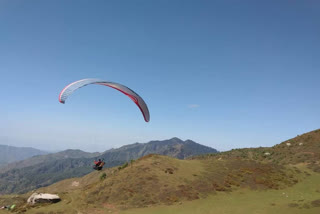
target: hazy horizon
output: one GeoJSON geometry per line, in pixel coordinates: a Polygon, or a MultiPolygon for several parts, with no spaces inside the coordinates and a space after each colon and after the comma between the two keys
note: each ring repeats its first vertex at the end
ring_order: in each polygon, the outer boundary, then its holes
{"type": "MultiPolygon", "coordinates": [[[[95,149],[91,146],[90,148],[90,145],[86,146],[82,146],[81,148],[75,147],[61,147],[60,149],[56,147],[51,148],[44,144],[40,144],[38,145],[32,146],[33,144],[32,143],[28,144],[29,143],[24,142],[21,144],[13,141],[7,140],[4,138],[0,138],[0,145],[6,145],[16,147],[22,147],[38,149],[44,151],[52,153],[59,152],[70,149],[75,150],[81,150],[85,152],[103,152],[107,150],[121,148],[119,147],[136,143],[148,143],[152,141],[159,141],[168,140],[176,137],[170,137],[172,138],[164,139],[153,139],[146,142],[136,142],[126,143],[119,145],[113,145],[115,146],[109,148],[101,146],[100,148],[95,149]]],[[[254,147],[256,146],[250,147],[236,147],[224,150],[220,150],[214,147],[209,145],[205,145],[199,142],[195,142],[202,145],[212,147],[210,148],[216,149],[220,152],[222,152],[227,151],[232,149],[247,148],[256,148],[254,147]]],[[[295,137],[305,133],[301,133],[286,139],[284,139],[280,142],[278,142],[272,145],[268,145],[267,147],[271,147],[282,142],[295,137]]],[[[195,141],[191,139],[185,139],[178,137],[180,139],[184,141],[189,140],[195,141]]],[[[257,145],[256,147],[263,147],[263,145],[257,145]]]]}

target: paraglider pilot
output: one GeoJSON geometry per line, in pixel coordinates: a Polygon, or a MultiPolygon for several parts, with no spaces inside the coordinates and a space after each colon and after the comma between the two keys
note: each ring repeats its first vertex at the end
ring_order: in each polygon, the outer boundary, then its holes
{"type": "Polygon", "coordinates": [[[102,162],[100,158],[97,162],[95,159],[94,163],[96,167],[99,167],[102,162]]]}
{"type": "Polygon", "coordinates": [[[95,166],[94,164],[93,169],[97,170],[101,170],[103,167],[105,163],[103,160],[99,159],[98,161],[95,160],[94,162],[95,166]]]}

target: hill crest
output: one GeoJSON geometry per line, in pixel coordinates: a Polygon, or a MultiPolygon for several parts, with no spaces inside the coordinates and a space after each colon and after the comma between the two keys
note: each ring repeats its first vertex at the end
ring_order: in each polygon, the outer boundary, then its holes
{"type": "Polygon", "coordinates": [[[152,141],[148,143],[142,144],[137,143],[124,146],[117,149],[108,150],[102,154],[98,153],[87,153],[80,150],[69,150],[47,155],[33,157],[29,159],[15,163],[1,169],[0,174],[0,194],[19,193],[23,193],[43,186],[47,186],[61,180],[73,177],[81,177],[93,171],[92,167],[94,159],[102,159],[106,162],[105,167],[114,167],[139,158],[146,155],[154,153],[165,155],[182,159],[195,155],[207,153],[217,152],[216,150],[190,141],[186,142],[175,139],[176,140],[152,141]]]}

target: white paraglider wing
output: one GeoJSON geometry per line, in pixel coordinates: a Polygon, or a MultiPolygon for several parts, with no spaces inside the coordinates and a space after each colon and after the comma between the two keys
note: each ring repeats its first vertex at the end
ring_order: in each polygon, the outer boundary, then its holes
{"type": "Polygon", "coordinates": [[[87,85],[91,84],[95,84],[107,86],[115,89],[121,92],[129,97],[139,108],[143,115],[145,121],[149,123],[150,117],[150,116],[148,108],[146,104],[142,98],[136,93],[132,90],[125,86],[117,83],[111,82],[106,81],[98,79],[83,79],[74,82],[68,85],[60,92],[59,97],[59,102],[64,104],[69,95],[70,95],[76,90],[87,85]]]}

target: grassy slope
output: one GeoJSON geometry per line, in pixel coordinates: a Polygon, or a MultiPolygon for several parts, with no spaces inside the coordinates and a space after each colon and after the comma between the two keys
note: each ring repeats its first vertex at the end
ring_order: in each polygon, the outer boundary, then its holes
{"type": "MultiPolygon", "coordinates": [[[[150,155],[135,162],[133,165],[119,171],[115,168],[106,170],[101,172],[94,172],[82,178],[69,179],[39,190],[38,192],[43,192],[58,193],[62,199],[61,203],[43,207],[34,208],[23,206],[18,208],[19,211],[28,210],[28,213],[38,213],[41,209],[45,213],[50,211],[66,213],[75,213],[79,212],[88,213],[94,213],[101,208],[108,210],[120,210],[137,207],[144,207],[160,205],[173,205],[187,201],[192,201],[199,198],[205,200],[213,194],[221,194],[221,192],[227,192],[231,194],[238,189],[244,189],[245,192],[249,189],[259,190],[268,189],[280,189],[294,185],[298,180],[302,180],[307,176],[300,170],[292,168],[282,168],[276,165],[268,164],[262,164],[252,161],[243,161],[239,160],[235,161],[203,160],[180,160],[164,156],[154,155],[150,155]],[[109,175],[105,180],[100,181],[100,176],[104,171],[109,175]],[[299,176],[294,176],[294,171],[300,171],[299,176]]],[[[30,193],[24,196],[26,198],[30,193]]]]}
{"type": "MultiPolygon", "coordinates": [[[[190,160],[182,160],[156,155],[150,155],[142,158],[126,168],[119,171],[115,167],[101,172],[94,172],[82,178],[69,179],[39,190],[41,192],[59,193],[63,201],[57,204],[35,207],[19,206],[17,210],[31,213],[147,213],[248,213],[249,209],[253,213],[271,213],[276,210],[282,213],[320,213],[320,176],[318,172],[319,162],[318,156],[320,152],[320,132],[317,130],[290,140],[291,146],[285,145],[288,141],[271,148],[265,148],[234,150],[220,154],[209,156],[204,156],[190,160]],[[105,172],[109,176],[104,180],[100,181],[99,177],[105,172]],[[271,156],[264,156],[264,152],[270,152],[271,156]],[[303,145],[299,145],[302,141],[303,145]]],[[[0,206],[4,200],[18,202],[26,198],[31,193],[14,198],[8,196],[0,198],[0,206]]]]}
{"type": "MultiPolygon", "coordinates": [[[[202,197],[198,200],[182,200],[173,203],[169,206],[165,203],[154,205],[149,205],[143,208],[137,208],[122,210],[123,206],[115,201],[111,201],[105,200],[94,203],[90,202],[85,203],[83,199],[92,193],[91,191],[97,187],[105,185],[107,182],[99,182],[99,176],[103,173],[95,172],[80,179],[70,179],[56,184],[46,189],[52,191],[57,191],[62,198],[62,202],[56,204],[28,209],[28,213],[32,214],[51,213],[122,213],[126,214],[145,213],[217,213],[248,213],[248,209],[252,213],[258,213],[265,214],[275,212],[292,214],[299,213],[319,213],[320,207],[316,207],[312,202],[320,199],[320,174],[311,171],[303,165],[298,165],[299,170],[303,172],[306,171],[309,175],[296,185],[278,190],[254,190],[247,188],[235,188],[234,191],[218,191],[208,193],[207,197],[202,197]],[[80,182],[78,187],[72,186],[75,182],[80,182]],[[91,182],[94,180],[99,183],[91,182]]],[[[189,173],[200,173],[201,169],[198,164],[202,162],[192,162],[194,168],[186,170],[173,179],[169,178],[167,182],[174,183],[182,177],[179,176],[189,176],[189,173]]],[[[125,173],[125,170],[118,172],[122,177],[126,177],[130,172],[129,167],[125,173]]],[[[100,197],[105,194],[105,189],[96,194],[100,197]]],[[[143,185],[143,192],[155,192],[151,190],[146,191],[143,185]]],[[[115,187],[115,191],[119,191],[119,187],[115,187]]],[[[119,194],[125,194],[121,190],[119,194]]],[[[142,162],[146,165],[146,160],[142,162]]],[[[108,173],[112,173],[111,169],[108,173]]],[[[138,200],[136,196],[134,200],[138,200]]],[[[120,176],[115,174],[115,177],[120,176]]],[[[0,212],[0,214],[7,212],[0,212]]]]}
{"type": "Polygon", "coordinates": [[[209,155],[204,155],[196,157],[193,157],[193,159],[204,159],[208,158],[225,159],[247,159],[265,162],[270,162],[278,164],[290,164],[307,163],[309,167],[316,171],[320,171],[319,164],[320,166],[320,129],[298,136],[292,139],[290,139],[272,147],[249,148],[239,149],[234,149],[230,151],[209,155]],[[266,153],[270,153],[270,155],[265,155],[266,153]]]}
{"type": "Polygon", "coordinates": [[[0,168],[0,194],[22,194],[35,189],[53,184],[64,179],[86,175],[92,171],[91,165],[92,165],[94,159],[93,157],[98,155],[100,156],[94,158],[104,158],[106,163],[105,167],[111,167],[119,165],[131,160],[136,159],[148,154],[153,153],[176,157],[182,159],[189,156],[199,154],[212,153],[217,152],[216,150],[196,143],[190,140],[183,141],[177,138],[173,138],[169,140],[159,141],[152,141],[148,143],[142,144],[137,143],[120,147],[122,148],[108,150],[104,154],[94,153],[88,153],[78,150],[68,150],[53,154],[38,156],[0,168]]]}
{"type": "Polygon", "coordinates": [[[139,209],[133,209],[119,212],[125,214],[147,214],[145,213],[161,214],[168,213],[177,214],[181,213],[186,214],[220,213],[241,214],[253,213],[266,214],[272,213],[293,214],[316,214],[320,213],[320,207],[313,206],[311,202],[320,199],[320,174],[312,173],[313,174],[302,182],[294,186],[282,190],[252,191],[247,189],[243,189],[230,193],[219,193],[215,195],[211,195],[207,198],[170,206],[161,206],[139,209]]]}

